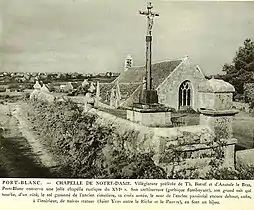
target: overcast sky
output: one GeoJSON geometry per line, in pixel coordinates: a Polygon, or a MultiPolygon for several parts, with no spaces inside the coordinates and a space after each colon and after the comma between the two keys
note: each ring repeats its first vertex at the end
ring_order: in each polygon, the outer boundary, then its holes
{"type": "MultiPolygon", "coordinates": [[[[52,71],[71,72],[99,72],[108,71],[119,72],[123,71],[123,63],[127,54],[131,54],[135,65],[143,65],[145,61],[145,44],[146,18],[138,14],[138,10],[146,8],[146,0],[0,0],[0,32],[1,36],[0,41],[1,71],[43,71],[48,72],[52,71]]],[[[153,61],[177,59],[187,55],[208,74],[219,73],[224,62],[231,62],[237,49],[247,37],[254,39],[254,2],[173,2],[165,0],[153,0],[154,10],[161,15],[154,20],[153,36],[153,61]]]]}

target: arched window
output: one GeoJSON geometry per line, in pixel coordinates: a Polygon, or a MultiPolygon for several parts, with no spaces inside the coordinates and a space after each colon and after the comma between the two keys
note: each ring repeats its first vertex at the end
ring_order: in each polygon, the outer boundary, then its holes
{"type": "Polygon", "coordinates": [[[189,81],[185,81],[180,85],[179,92],[179,108],[189,106],[191,106],[192,96],[191,91],[192,93],[191,86],[191,85],[189,81]]]}

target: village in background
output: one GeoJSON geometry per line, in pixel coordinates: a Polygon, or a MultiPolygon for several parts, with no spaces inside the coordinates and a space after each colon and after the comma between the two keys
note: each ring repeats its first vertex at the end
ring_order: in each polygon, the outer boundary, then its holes
{"type": "Polygon", "coordinates": [[[72,82],[73,90],[80,86],[84,80],[91,81],[110,82],[114,80],[120,73],[105,72],[101,73],[92,74],[86,73],[51,73],[21,72],[0,72],[0,92],[21,92],[33,89],[33,85],[35,84],[35,81],[40,81],[47,85],[50,91],[59,92],[69,92],[72,90],[64,90],[64,86],[69,82],[72,82]]]}

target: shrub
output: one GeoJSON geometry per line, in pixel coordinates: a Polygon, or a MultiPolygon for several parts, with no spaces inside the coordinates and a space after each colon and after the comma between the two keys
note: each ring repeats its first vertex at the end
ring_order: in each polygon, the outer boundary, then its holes
{"type": "Polygon", "coordinates": [[[33,124],[34,128],[43,139],[43,143],[57,156],[62,157],[60,172],[66,177],[89,178],[165,178],[166,174],[164,170],[154,164],[149,154],[135,154],[122,146],[116,147],[114,143],[117,142],[121,144],[129,137],[135,134],[131,131],[125,135],[119,136],[112,125],[107,124],[101,125],[97,123],[98,116],[88,112],[83,112],[83,109],[70,101],[65,102],[57,102],[53,104],[49,104],[38,102],[31,102],[31,108],[29,111],[29,119],[33,124]]]}
{"type": "Polygon", "coordinates": [[[207,179],[227,180],[253,180],[254,178],[254,167],[245,167],[241,166],[241,167],[236,169],[228,168],[222,168],[214,167],[210,169],[204,178],[207,179]]]}

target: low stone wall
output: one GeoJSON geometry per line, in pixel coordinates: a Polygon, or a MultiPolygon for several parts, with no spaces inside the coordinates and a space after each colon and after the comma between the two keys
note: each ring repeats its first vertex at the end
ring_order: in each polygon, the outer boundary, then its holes
{"type": "MultiPolygon", "coordinates": [[[[202,173],[208,172],[212,164],[217,164],[229,167],[234,167],[234,145],[237,141],[235,139],[223,140],[217,140],[210,129],[208,127],[199,125],[197,126],[191,126],[172,128],[155,128],[143,126],[133,122],[123,119],[117,117],[105,112],[94,109],[89,110],[99,115],[100,117],[97,122],[111,124],[115,127],[119,135],[123,135],[128,131],[133,131],[133,135],[130,141],[123,142],[125,149],[138,153],[152,153],[155,164],[165,169],[168,175],[183,170],[190,171],[197,170],[202,173]]],[[[118,147],[119,142],[114,142],[118,147]]]]}
{"type": "MultiPolygon", "coordinates": [[[[107,124],[111,125],[116,128],[117,134],[122,136],[126,134],[127,132],[132,131],[133,135],[132,141],[126,142],[125,143],[125,149],[129,150],[132,152],[146,153],[155,152],[155,148],[158,142],[156,141],[156,137],[155,133],[152,128],[140,125],[136,123],[129,121],[125,119],[119,118],[115,116],[105,112],[97,110],[98,109],[92,109],[88,111],[101,116],[97,119],[97,123],[102,124],[107,124]]],[[[115,142],[115,143],[117,147],[118,142],[115,142]]]]}
{"type": "Polygon", "coordinates": [[[216,139],[212,132],[209,128],[204,126],[199,125],[197,126],[190,126],[175,128],[169,128],[166,130],[155,129],[155,133],[159,136],[160,147],[158,151],[154,157],[155,163],[159,165],[165,169],[168,174],[169,174],[175,171],[180,171],[184,169],[189,170],[193,170],[198,169],[199,172],[204,173],[210,169],[211,165],[215,165],[229,167],[234,167],[234,144],[236,143],[236,139],[216,139]]]}

